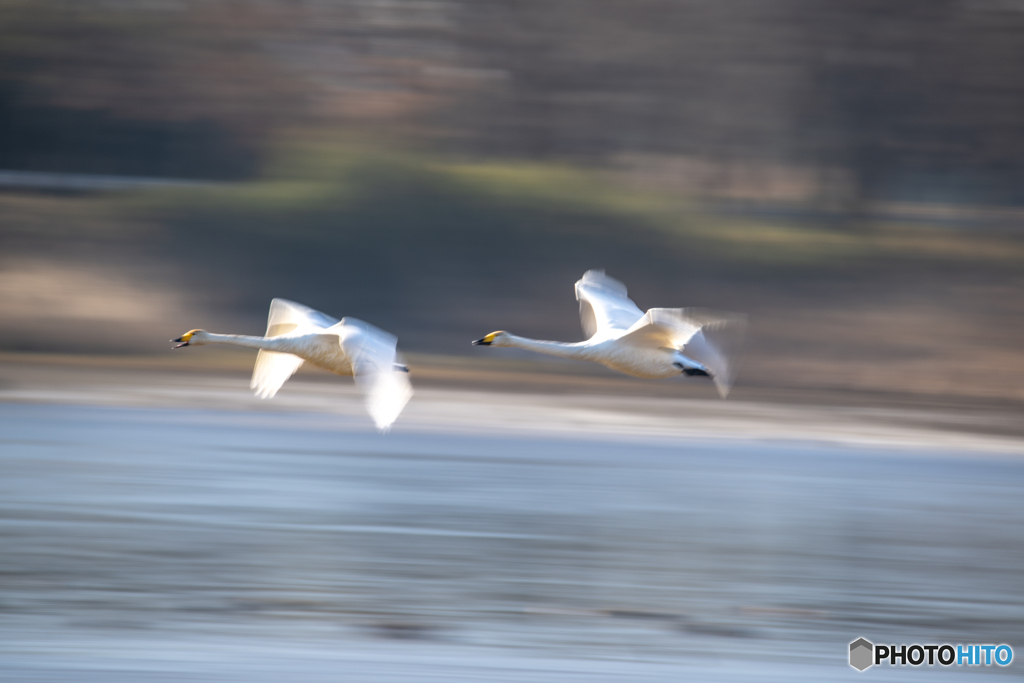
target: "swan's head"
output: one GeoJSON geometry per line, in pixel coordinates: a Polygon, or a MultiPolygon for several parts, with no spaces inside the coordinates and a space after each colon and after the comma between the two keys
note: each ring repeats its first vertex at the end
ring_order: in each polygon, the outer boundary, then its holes
{"type": "Polygon", "coordinates": [[[508,346],[507,340],[509,336],[507,332],[503,331],[497,331],[489,334],[482,338],[472,342],[473,345],[481,345],[508,346]]]}
{"type": "Polygon", "coordinates": [[[196,329],[183,334],[180,338],[171,340],[173,342],[178,342],[178,344],[175,348],[179,348],[191,345],[200,345],[205,343],[205,335],[207,334],[204,330],[196,329]]]}

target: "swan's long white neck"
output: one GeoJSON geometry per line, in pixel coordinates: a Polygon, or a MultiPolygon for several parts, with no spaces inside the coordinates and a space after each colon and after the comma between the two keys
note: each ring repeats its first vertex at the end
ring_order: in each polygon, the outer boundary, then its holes
{"type": "Polygon", "coordinates": [[[268,350],[285,351],[290,340],[282,337],[268,338],[245,335],[240,335],[218,334],[206,332],[198,345],[207,344],[222,344],[268,350]]]}
{"type": "Polygon", "coordinates": [[[518,336],[508,333],[503,336],[501,346],[506,346],[524,349],[549,355],[564,358],[582,360],[590,360],[589,346],[585,343],[569,343],[532,339],[518,336]]]}

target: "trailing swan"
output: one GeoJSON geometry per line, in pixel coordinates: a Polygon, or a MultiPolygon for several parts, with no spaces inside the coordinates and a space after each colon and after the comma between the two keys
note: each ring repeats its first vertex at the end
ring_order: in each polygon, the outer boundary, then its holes
{"type": "Polygon", "coordinates": [[[177,348],[193,345],[224,344],[259,349],[250,386],[260,398],[271,398],[305,361],[338,375],[353,376],[357,385],[364,394],[368,411],[378,429],[385,432],[397,418],[413,394],[407,375],[408,369],[398,362],[396,337],[373,326],[353,318],[345,318],[340,321],[308,307],[283,299],[274,299],[271,304],[265,337],[215,334],[201,330],[191,330],[172,342],[179,342],[177,348]]]}
{"type": "Polygon", "coordinates": [[[736,357],[741,347],[746,325],[746,317],[738,314],[713,313],[696,309],[653,308],[644,313],[628,298],[626,286],[605,274],[603,270],[589,270],[575,285],[583,330],[589,339],[576,344],[523,338],[504,331],[494,332],[472,343],[476,345],[515,347],[565,358],[593,361],[629,375],[644,378],[664,378],[681,375],[711,377],[723,399],[728,394],[737,370],[736,357]]]}

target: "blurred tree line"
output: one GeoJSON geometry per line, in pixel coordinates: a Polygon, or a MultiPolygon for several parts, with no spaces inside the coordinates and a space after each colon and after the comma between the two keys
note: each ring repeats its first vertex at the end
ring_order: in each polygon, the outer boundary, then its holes
{"type": "Polygon", "coordinates": [[[754,162],[844,171],[850,198],[1019,203],[1024,199],[1024,4],[1017,0],[784,0],[768,3],[757,0],[329,0],[3,0],[0,4],[0,168],[241,179],[261,175],[268,145],[286,131],[340,129],[387,136],[406,145],[463,155],[613,165],[625,155],[675,155],[727,165],[754,162]]]}

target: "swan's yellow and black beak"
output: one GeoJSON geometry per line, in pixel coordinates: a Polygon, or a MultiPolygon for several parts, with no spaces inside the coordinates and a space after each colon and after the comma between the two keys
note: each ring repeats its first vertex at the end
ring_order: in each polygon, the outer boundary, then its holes
{"type": "Polygon", "coordinates": [[[180,342],[174,348],[181,348],[190,345],[190,341],[195,331],[195,330],[183,334],[180,338],[169,340],[175,342],[180,342]]]}
{"type": "Polygon", "coordinates": [[[497,333],[492,333],[482,338],[474,341],[473,340],[472,345],[490,345],[492,344],[497,333]]]}

